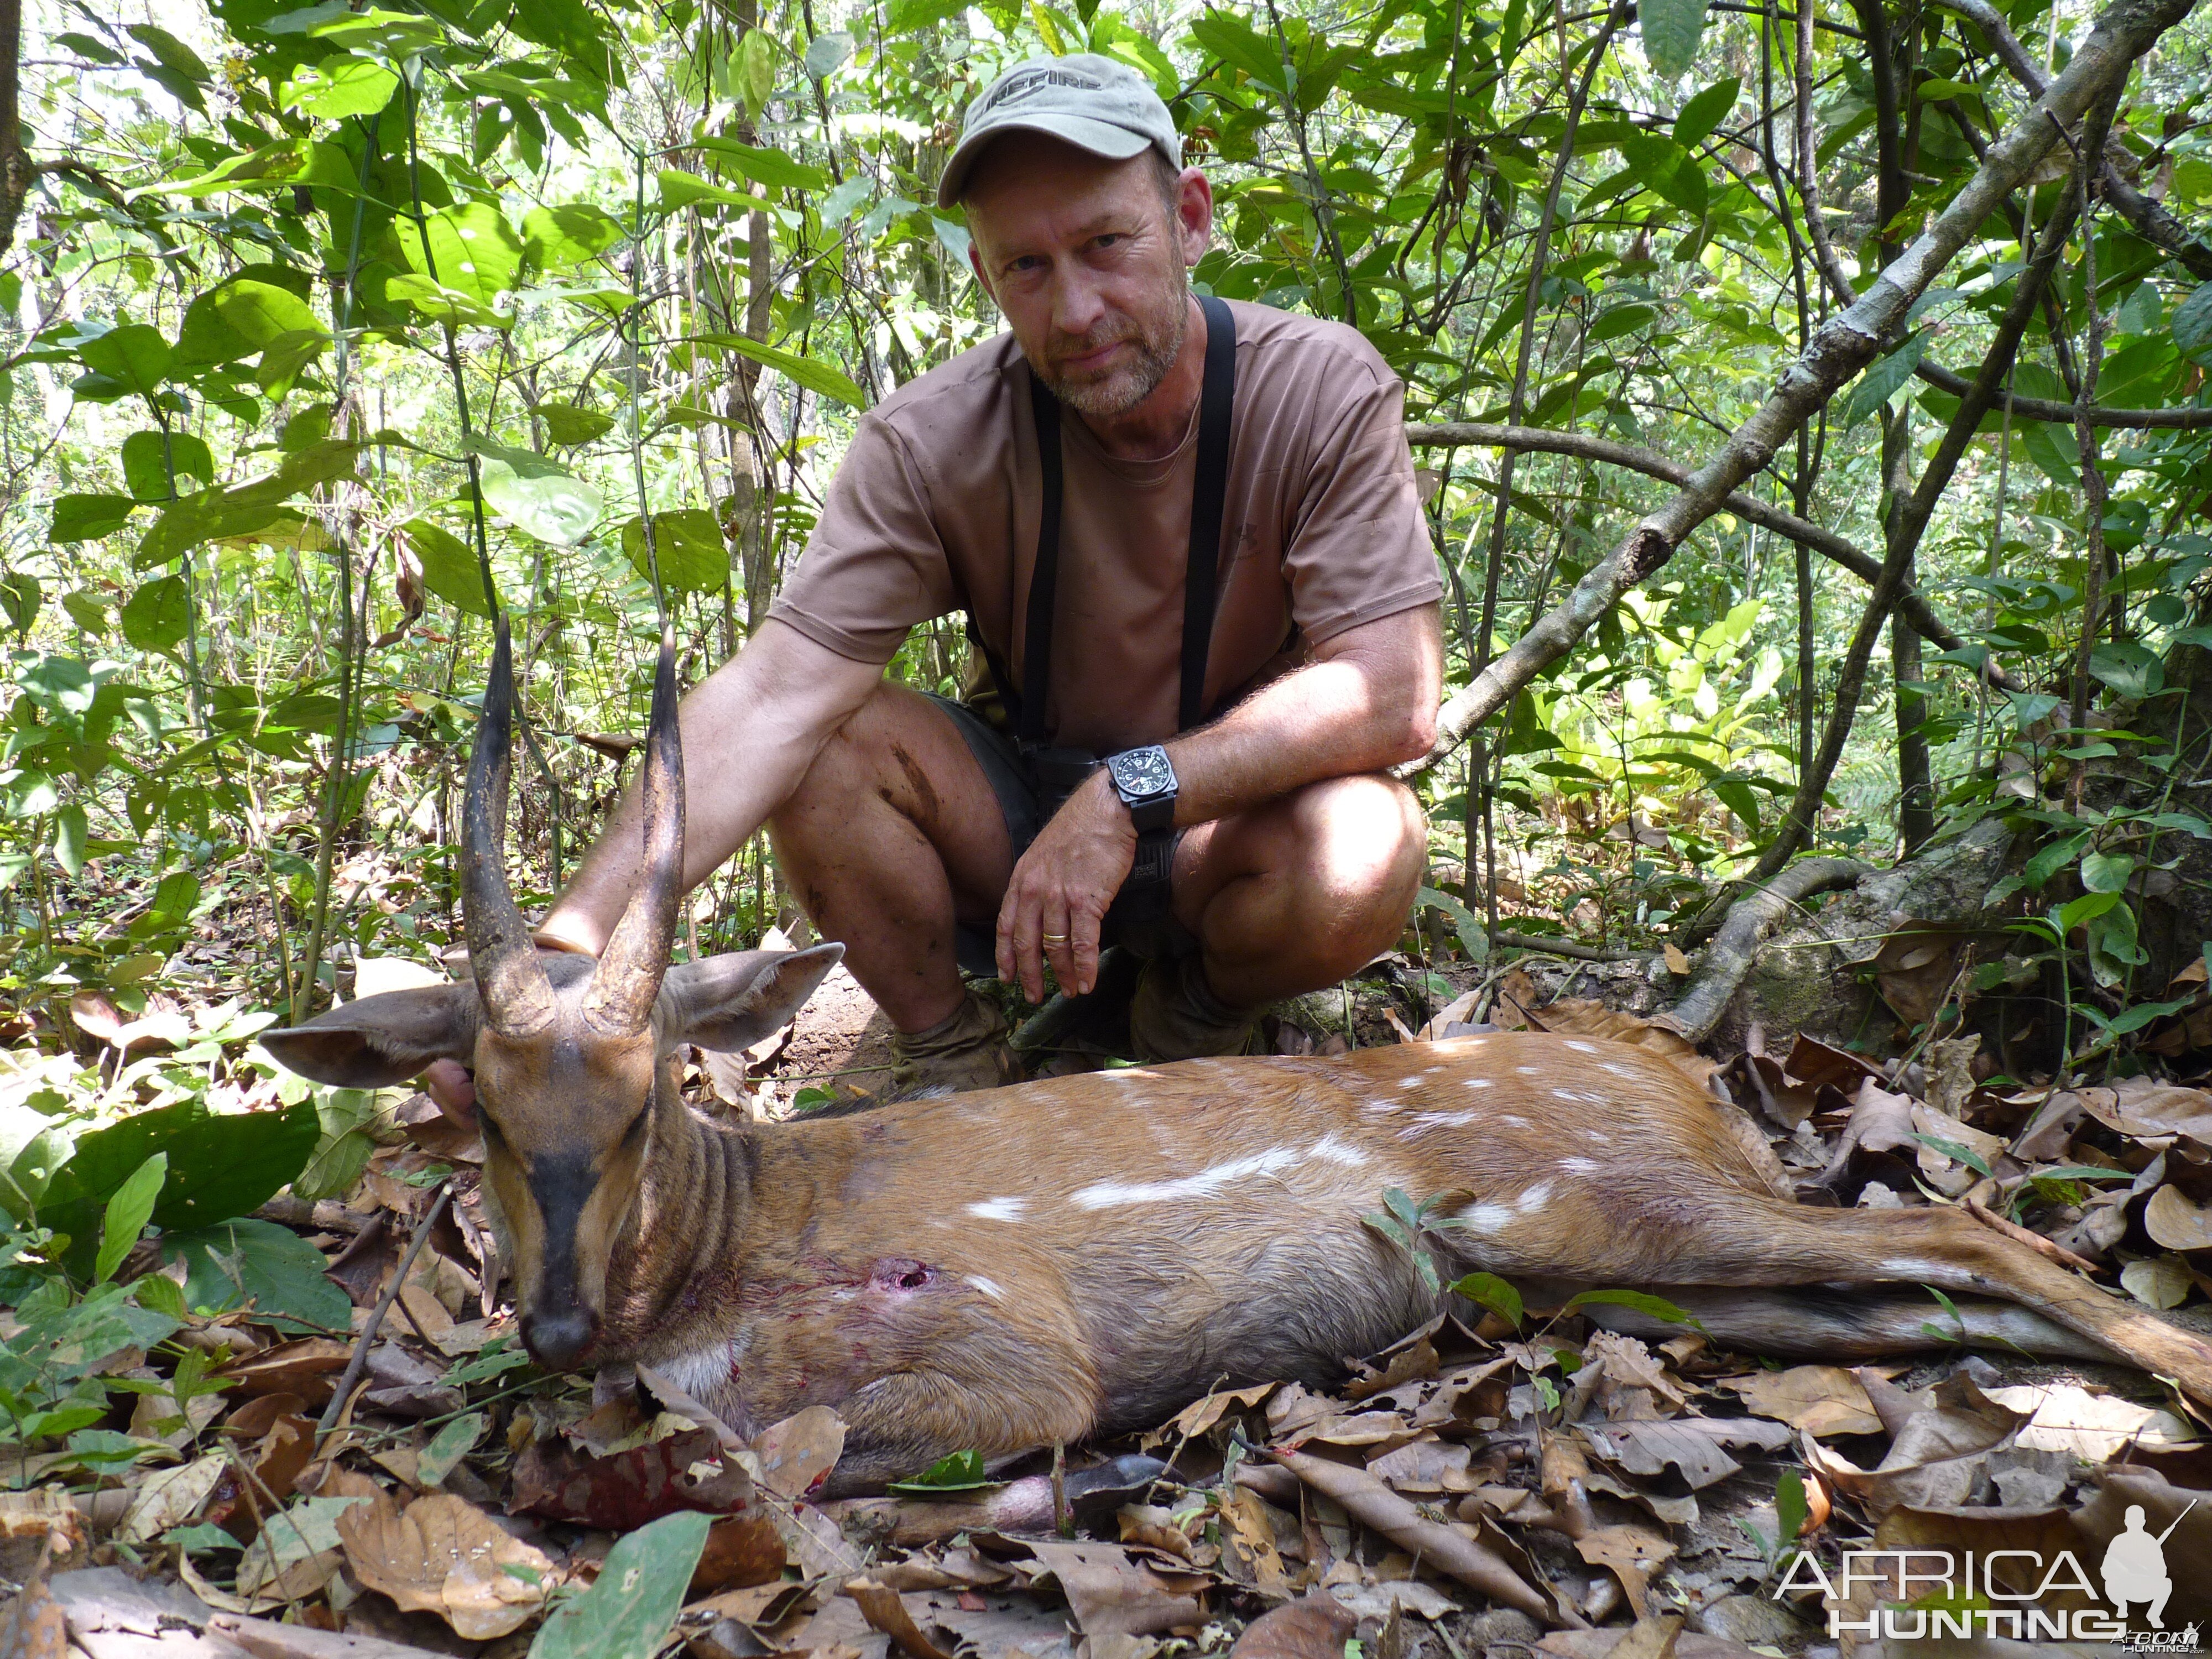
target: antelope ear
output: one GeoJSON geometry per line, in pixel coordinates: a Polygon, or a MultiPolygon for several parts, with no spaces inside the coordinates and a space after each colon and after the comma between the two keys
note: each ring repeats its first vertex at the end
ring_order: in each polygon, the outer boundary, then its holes
{"type": "Polygon", "coordinates": [[[753,951],[727,953],[671,967],[664,981],[663,1041],[669,1043],[689,1042],[711,1050],[735,1053],[787,1024],[842,957],[844,946],[832,942],[798,952],[753,951]]]}
{"type": "Polygon", "coordinates": [[[328,1011],[300,1026],[261,1032],[260,1045],[286,1068],[319,1083],[345,1087],[377,1089],[416,1078],[433,1060],[449,1058],[466,1062],[472,1054],[480,1006],[474,985],[456,984],[404,989],[376,994],[328,1011]]]}

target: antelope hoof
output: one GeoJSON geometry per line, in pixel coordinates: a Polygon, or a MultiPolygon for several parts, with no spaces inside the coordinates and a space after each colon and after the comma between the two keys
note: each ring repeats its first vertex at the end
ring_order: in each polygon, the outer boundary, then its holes
{"type": "Polygon", "coordinates": [[[574,1369],[595,1337],[595,1322],[590,1313],[579,1306],[550,1312],[531,1312],[522,1322],[523,1344],[535,1363],[546,1370],[560,1371],[574,1369]]]}

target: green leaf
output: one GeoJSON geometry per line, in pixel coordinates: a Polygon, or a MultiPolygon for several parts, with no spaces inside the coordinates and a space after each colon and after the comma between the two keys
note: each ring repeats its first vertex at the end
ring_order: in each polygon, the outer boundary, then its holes
{"type": "Polygon", "coordinates": [[[1671,80],[1686,72],[1695,60],[1705,22],[1706,0],[1640,0],[1638,14],[1645,55],[1655,75],[1671,80]]]}
{"type": "Polygon", "coordinates": [[[1801,1535],[1809,1517],[1809,1507],[1802,1477],[1796,1469],[1784,1468],[1778,1480],[1776,1505],[1778,1536],[1780,1543],[1788,1544],[1801,1535]]]}
{"type": "Polygon", "coordinates": [[[1955,1142],[1916,1131],[1911,1135],[1912,1139],[1946,1157],[1966,1166],[1984,1177],[1990,1177],[1992,1172],[1985,1159],[1971,1149],[1955,1142]]]}
{"type": "Polygon", "coordinates": [[[482,1437],[489,1419],[485,1413],[469,1413],[447,1423],[418,1454],[415,1484],[422,1487],[437,1486],[446,1476],[475,1445],[482,1437]]]}
{"type": "Polygon", "coordinates": [[[886,1489],[893,1494],[923,1497],[939,1495],[948,1492],[976,1490],[988,1484],[984,1459],[979,1451],[966,1450],[951,1453],[919,1474],[889,1484],[886,1489]]]}
{"type": "Polygon", "coordinates": [[[1601,313],[1591,327],[1588,337],[1590,345],[1601,344],[1639,331],[1651,325],[1658,315],[1656,306],[1642,302],[1630,302],[1615,305],[1601,313]]]}
{"type": "Polygon", "coordinates": [[[226,1310],[251,1304],[264,1322],[343,1332],[350,1323],[350,1302],[345,1292],[326,1278],[325,1259],[311,1243],[278,1224],[241,1216],[214,1226],[165,1232],[161,1243],[165,1262],[182,1259],[185,1272],[185,1298],[191,1306],[226,1310]]]}
{"type": "Polygon", "coordinates": [[[126,523],[136,504],[130,497],[112,494],[66,494],[56,498],[48,539],[58,544],[101,538],[114,532],[126,523]]]}
{"type": "Polygon", "coordinates": [[[804,55],[804,66],[809,76],[817,81],[827,80],[854,56],[854,42],[851,33],[840,31],[820,35],[810,42],[804,55]]]}
{"type": "Polygon", "coordinates": [[[89,833],[86,810],[82,805],[74,803],[60,808],[55,814],[55,858],[64,872],[73,878],[81,873],[85,859],[89,833]]]}
{"type": "Polygon", "coordinates": [[[1418,890],[1417,902],[1439,909],[1452,921],[1460,943],[1473,962],[1486,961],[1489,954],[1488,935],[1481,921],[1461,901],[1436,889],[1424,886],[1418,890]]]}
{"type": "Polygon", "coordinates": [[[2086,891],[2099,893],[2124,891],[2128,880],[2136,867],[2136,860],[2128,854],[2098,852],[2089,854],[2081,860],[2080,877],[2086,891]]]}
{"type": "Polygon", "coordinates": [[[1517,1328],[1524,1316],[1524,1301],[1516,1288],[1503,1279],[1485,1272],[1476,1272],[1455,1281],[1449,1287],[1452,1292],[1477,1303],[1517,1328]]]}
{"type": "Polygon", "coordinates": [[[1640,182],[1671,204],[1701,220],[1709,205],[1709,191],[1703,170],[1687,149],[1670,137],[1639,131],[1623,134],[1617,146],[1640,182]]]}
{"type": "MultiPolygon", "coordinates": [[[[505,216],[488,203],[470,201],[429,214],[419,228],[410,217],[395,220],[393,229],[409,267],[453,294],[465,295],[489,313],[495,295],[514,289],[524,255],[523,244],[505,216]]],[[[410,290],[407,297],[419,304],[410,290]]]]}
{"type": "Polygon", "coordinates": [[[94,1268],[94,1282],[103,1284],[112,1278],[149,1223],[159,1193],[167,1176],[167,1154],[157,1152],[148,1158],[113,1194],[106,1206],[102,1232],[94,1268]]]}
{"type": "MultiPolygon", "coordinates": [[[[653,514],[653,550],[663,586],[672,592],[719,592],[729,576],[729,555],[719,525],[709,511],[696,508],[686,508],[653,514]]],[[[650,580],[642,521],[635,516],[621,526],[621,545],[631,566],[641,576],[650,580]]]]}
{"type": "Polygon", "coordinates": [[[1741,92],[1741,77],[1732,76],[1700,91],[1683,106],[1674,123],[1674,137],[1686,149],[1692,150],[1732,112],[1741,92]]]}
{"type": "Polygon", "coordinates": [[[677,169],[663,169],[658,173],[659,211],[670,212],[702,204],[728,206],[749,210],[763,206],[762,202],[743,192],[677,169]]]}
{"type": "Polygon", "coordinates": [[[492,613],[485,598],[478,560],[474,551],[456,536],[428,520],[418,518],[407,520],[399,527],[422,569],[423,584],[428,591],[468,614],[489,618],[492,613]]]}
{"type": "Polygon", "coordinates": [[[1871,363],[1854,386],[1840,417],[1843,428],[1847,431],[1873,414],[1911,380],[1925,351],[1929,337],[1924,331],[1915,335],[1892,352],[1871,363]]]}
{"type": "Polygon", "coordinates": [[[191,593],[182,576],[169,575],[146,581],[123,607],[121,623],[125,638],[135,649],[149,652],[168,651],[185,639],[191,628],[191,593]]]}
{"type": "Polygon", "coordinates": [[[173,362],[173,349],[159,330],[143,324],[125,324],[86,342],[79,348],[79,356],[88,368],[118,381],[127,390],[149,398],[167,377],[173,362]]]}
{"type": "Polygon", "coordinates": [[[2093,647],[2089,662],[2091,673],[2124,699],[2139,702],[2154,695],[2163,688],[2163,665],[2158,656],[2147,647],[2130,641],[2116,643],[2107,641],[2093,647]]]}
{"type": "Polygon", "coordinates": [[[579,479],[558,472],[525,477],[514,466],[500,459],[486,459],[480,467],[479,477],[485,501],[517,527],[537,538],[564,547],[580,544],[604,516],[604,501],[598,489],[579,479]]]}
{"type": "Polygon", "coordinates": [[[405,303],[431,320],[459,327],[478,326],[504,329],[512,325],[514,318],[494,309],[466,290],[450,288],[421,273],[403,273],[391,276],[384,286],[387,301],[405,303]]]}
{"type": "Polygon", "coordinates": [[[866,396],[850,379],[830,365],[738,335],[714,333],[699,337],[700,343],[724,347],[783,373],[801,386],[856,409],[866,408],[866,396]]]}
{"type": "Polygon", "coordinates": [[[2176,308],[2169,325],[2172,339],[2185,356],[2201,364],[2212,364],[2212,282],[2199,286],[2176,308]]]}
{"type": "Polygon", "coordinates": [[[306,301],[286,289],[265,283],[240,280],[217,289],[214,309],[222,322],[247,343],[250,351],[264,349],[285,336],[304,332],[327,335],[329,331],[306,301]]]}
{"type": "Polygon", "coordinates": [[[581,1595],[561,1603],[546,1618],[529,1650],[529,1659],[652,1659],[672,1626],[705,1543],[712,1517],[689,1510],[669,1515],[622,1538],[615,1544],[592,1588],[581,1595]]]}
{"type": "Polygon", "coordinates": [[[125,32],[147,47],[161,67],[196,82],[206,82],[211,78],[208,66],[190,46],[166,30],[152,24],[135,24],[127,26],[125,32]]]}
{"type": "Polygon", "coordinates": [[[618,222],[595,204],[582,203],[534,209],[526,216],[523,227],[524,249],[529,262],[537,269],[550,271],[568,269],[587,262],[623,240],[628,234],[618,222]]]}
{"type": "Polygon", "coordinates": [[[216,470],[210,451],[204,440],[190,433],[147,430],[130,434],[122,442],[119,457],[125,480],[133,496],[141,502],[161,503],[213,483],[216,470]],[[171,473],[173,467],[177,477],[173,489],[171,473]]]}
{"type": "Polygon", "coordinates": [[[1571,1312],[1586,1306],[1601,1304],[1622,1306],[1668,1323],[1685,1325],[1703,1331],[1701,1323],[1674,1304],[1652,1294],[1632,1291],[1601,1289],[1581,1292],[1565,1303],[1563,1312],[1571,1312]]]}
{"type": "Polygon", "coordinates": [[[312,116],[334,120],[376,113],[386,108],[400,81],[398,70],[373,58],[337,53],[318,64],[297,68],[279,91],[278,106],[312,116]]]}
{"type": "Polygon", "coordinates": [[[571,447],[591,443],[611,430],[617,423],[613,417],[570,404],[549,400],[538,403],[532,411],[544,422],[550,440],[558,446],[571,447]]]}
{"type": "Polygon", "coordinates": [[[2086,893],[2060,908],[2057,914],[2057,925],[2062,933],[2068,933],[2105,914],[2120,902],[2120,896],[2116,893],[2086,893]]]}
{"type": "Polygon", "coordinates": [[[798,161],[780,149],[748,144],[734,139],[708,135],[694,139],[695,147],[732,164],[748,179],[769,189],[791,189],[817,194],[830,189],[830,179],[825,169],[798,161]]]}
{"type": "Polygon", "coordinates": [[[42,1224],[76,1238],[90,1238],[106,1200],[149,1155],[160,1151],[168,1157],[169,1174],[151,1219],[166,1231],[208,1224],[252,1212],[301,1170],[320,1134],[313,1104],[306,1100],[283,1110],[216,1115],[197,1100],[140,1112],[80,1136],[68,1162],[55,1172],[38,1210],[42,1224]]]}

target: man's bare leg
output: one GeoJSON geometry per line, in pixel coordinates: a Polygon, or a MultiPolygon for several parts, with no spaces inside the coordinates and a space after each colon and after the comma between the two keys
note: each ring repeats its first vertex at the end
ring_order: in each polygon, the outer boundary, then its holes
{"type": "Polygon", "coordinates": [[[1172,896],[1176,918],[1200,940],[1207,987],[1220,1003],[1251,1009],[1337,982],[1390,948],[1401,933],[1422,874],[1426,854],[1425,819],[1412,792],[1388,777],[1361,775],[1310,784],[1264,806],[1194,828],[1179,846],[1172,896]]]}
{"type": "Polygon", "coordinates": [[[954,952],[956,920],[990,927],[1011,873],[1013,858],[998,801],[982,769],[946,713],[915,690],[885,682],[829,741],[769,826],[778,860],[817,931],[847,945],[846,964],[901,1033],[919,1032],[939,1024],[962,1008],[964,995],[954,952]]]}

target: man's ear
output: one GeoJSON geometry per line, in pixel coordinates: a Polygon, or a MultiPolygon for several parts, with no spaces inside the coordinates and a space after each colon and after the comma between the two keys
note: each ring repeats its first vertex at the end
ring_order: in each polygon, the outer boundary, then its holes
{"type": "Polygon", "coordinates": [[[260,1045],[285,1068],[319,1083],[351,1088],[377,1088],[399,1084],[420,1075],[432,1060],[446,1057],[466,1063],[472,1054],[480,1008],[476,987],[466,983],[404,989],[377,994],[331,1010],[297,1027],[263,1031],[260,1045]]]}
{"type": "Polygon", "coordinates": [[[665,978],[663,1038],[668,1043],[689,1042],[714,1051],[736,1053],[787,1024],[842,956],[844,945],[830,942],[800,952],[750,951],[720,954],[697,962],[672,965],[665,978]]]}

